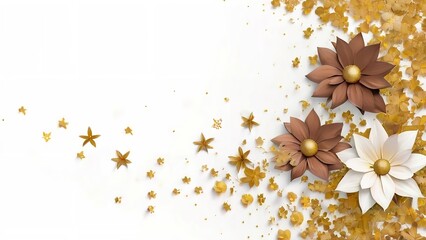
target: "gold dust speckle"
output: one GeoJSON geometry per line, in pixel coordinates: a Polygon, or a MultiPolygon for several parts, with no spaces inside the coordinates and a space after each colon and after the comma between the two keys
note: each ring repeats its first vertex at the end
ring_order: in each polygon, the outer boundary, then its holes
{"type": "Polygon", "coordinates": [[[157,164],[159,165],[163,165],[165,161],[165,159],[160,157],[158,158],[157,159],[157,164]]]}
{"type": "Polygon", "coordinates": [[[147,211],[152,214],[153,213],[155,212],[155,207],[151,205],[150,205],[147,207],[147,211]]]}
{"type": "Polygon", "coordinates": [[[311,27],[309,27],[303,31],[304,35],[304,38],[309,39],[312,34],[314,31],[311,27]]]}
{"type": "Polygon", "coordinates": [[[217,177],[218,175],[218,171],[213,168],[210,170],[210,175],[213,177],[217,177]]]}
{"type": "Polygon", "coordinates": [[[203,192],[203,188],[200,186],[198,186],[194,188],[194,192],[197,194],[202,194],[203,192]]]}
{"type": "Polygon", "coordinates": [[[302,107],[302,110],[305,110],[310,107],[310,103],[309,102],[305,100],[301,100],[300,102],[302,107]]]}
{"type": "Polygon", "coordinates": [[[310,65],[316,65],[318,62],[318,55],[315,55],[307,57],[309,58],[310,65]]]}
{"type": "Polygon", "coordinates": [[[146,174],[149,179],[151,179],[155,177],[155,172],[151,170],[149,170],[146,174]]]}
{"type": "Polygon", "coordinates": [[[174,188],[172,192],[174,195],[179,195],[181,193],[180,189],[174,188]]]}
{"type": "Polygon", "coordinates": [[[67,129],[68,121],[67,123],[63,117],[62,119],[58,121],[58,127],[61,128],[67,129]]]}
{"type": "Polygon", "coordinates": [[[122,202],[122,198],[120,195],[119,197],[115,197],[114,201],[115,201],[116,204],[120,204],[122,202]]]}
{"type": "Polygon", "coordinates": [[[265,202],[266,198],[263,194],[259,194],[258,196],[257,194],[257,200],[259,205],[263,205],[265,202]]]}
{"type": "Polygon", "coordinates": [[[224,100],[226,103],[230,101],[231,100],[227,97],[225,97],[224,100]]]}
{"type": "Polygon", "coordinates": [[[77,158],[79,158],[81,160],[85,158],[84,152],[82,151],[77,153],[77,158]]]}
{"type": "Polygon", "coordinates": [[[46,141],[44,142],[48,142],[51,138],[51,132],[43,132],[43,139],[46,141]]]}
{"type": "Polygon", "coordinates": [[[133,135],[133,130],[129,127],[127,127],[124,129],[125,133],[126,134],[133,135]]]}
{"type": "Polygon", "coordinates": [[[297,57],[293,60],[292,61],[292,66],[295,68],[299,67],[300,61],[301,60],[297,57]]]}
{"type": "Polygon", "coordinates": [[[26,110],[24,106],[21,106],[18,110],[18,112],[24,115],[26,115],[26,114],[27,108],[26,110]]]}
{"type": "Polygon", "coordinates": [[[224,202],[222,206],[223,208],[226,212],[231,211],[231,205],[229,203],[225,202],[224,202]]]}
{"type": "Polygon", "coordinates": [[[222,127],[222,119],[213,119],[213,123],[212,127],[216,129],[221,129],[222,127]]]}
{"type": "Polygon", "coordinates": [[[148,192],[147,195],[149,199],[157,198],[156,197],[157,194],[153,191],[152,190],[148,192]]]}
{"type": "Polygon", "coordinates": [[[182,177],[182,182],[186,184],[189,184],[191,182],[191,178],[186,176],[183,178],[182,177]]]}

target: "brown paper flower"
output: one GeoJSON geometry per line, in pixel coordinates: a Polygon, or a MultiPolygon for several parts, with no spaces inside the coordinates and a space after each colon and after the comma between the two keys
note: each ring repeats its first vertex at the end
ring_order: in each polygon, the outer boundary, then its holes
{"type": "Polygon", "coordinates": [[[320,120],[316,112],[313,109],[308,115],[304,122],[296,118],[291,117],[289,123],[283,123],[289,133],[275,137],[272,141],[279,146],[279,154],[283,154],[287,157],[275,156],[276,168],[285,171],[291,170],[291,180],[300,177],[307,169],[317,176],[328,181],[329,171],[339,169],[343,166],[336,153],[351,147],[348,143],[340,142],[342,138],[341,133],[343,123],[337,123],[327,124],[321,126],[320,120]]]}
{"type": "Polygon", "coordinates": [[[319,84],[312,96],[315,97],[326,97],[332,101],[331,109],[343,104],[347,100],[360,109],[363,114],[364,111],[373,112],[386,112],[385,104],[378,90],[392,86],[384,78],[392,69],[394,65],[384,62],[377,61],[380,48],[380,44],[364,46],[364,42],[361,32],[348,43],[338,38],[334,45],[336,53],[327,48],[318,48],[318,54],[322,65],[314,70],[306,76],[310,80],[319,84]]]}

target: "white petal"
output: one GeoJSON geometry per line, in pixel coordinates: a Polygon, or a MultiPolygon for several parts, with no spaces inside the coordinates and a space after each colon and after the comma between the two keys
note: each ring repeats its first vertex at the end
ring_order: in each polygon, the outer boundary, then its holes
{"type": "Polygon", "coordinates": [[[354,134],[353,136],[357,152],[360,157],[360,158],[368,160],[372,162],[373,162],[379,158],[373,145],[369,139],[362,136],[358,134],[354,134]]]}
{"type": "Polygon", "coordinates": [[[410,179],[403,180],[393,179],[395,184],[395,193],[401,196],[410,197],[414,198],[423,197],[423,196],[417,184],[413,178],[408,178],[410,179]]]}
{"type": "Polygon", "coordinates": [[[376,179],[376,181],[370,190],[372,196],[375,201],[385,210],[387,209],[390,203],[391,202],[395,192],[395,185],[393,181],[389,175],[383,175],[376,179]]]}
{"type": "Polygon", "coordinates": [[[399,134],[398,135],[398,139],[399,151],[406,150],[408,149],[411,150],[415,142],[418,131],[417,130],[415,131],[406,131],[399,134]]]}
{"type": "Polygon", "coordinates": [[[412,150],[411,149],[409,150],[404,150],[400,151],[393,156],[392,158],[388,159],[391,165],[391,166],[395,166],[402,165],[408,160],[411,155],[412,150]]]}
{"type": "Polygon", "coordinates": [[[385,142],[383,146],[383,151],[381,157],[381,158],[386,159],[390,159],[395,155],[398,153],[398,148],[399,150],[398,143],[398,135],[396,134],[391,136],[390,136],[385,142]]]}
{"type": "Polygon", "coordinates": [[[413,176],[413,172],[407,167],[403,166],[394,166],[390,168],[389,174],[393,177],[402,180],[404,180],[412,177],[413,176]]]}
{"type": "Polygon", "coordinates": [[[355,148],[349,148],[335,154],[339,157],[338,158],[343,162],[347,162],[346,161],[353,158],[357,158],[358,157],[358,153],[357,155],[355,148]]]}
{"type": "Polygon", "coordinates": [[[370,190],[368,189],[361,189],[359,192],[359,204],[361,208],[362,212],[363,213],[367,212],[376,202],[375,201],[371,195],[370,190]]]}
{"type": "Polygon", "coordinates": [[[347,167],[355,171],[364,173],[369,172],[373,170],[372,165],[369,161],[359,158],[354,158],[346,161],[345,163],[347,167]]]}
{"type": "Polygon", "coordinates": [[[413,153],[410,157],[403,165],[409,167],[413,173],[415,173],[420,170],[426,166],[426,156],[422,154],[420,154],[413,153]]]}
{"type": "Polygon", "coordinates": [[[372,172],[365,173],[362,178],[360,184],[361,188],[364,189],[371,188],[377,180],[378,176],[374,171],[370,171],[372,172]]]}
{"type": "Polygon", "coordinates": [[[338,191],[349,193],[358,192],[360,189],[360,182],[363,175],[363,173],[356,172],[351,170],[349,170],[341,180],[336,188],[337,192],[338,191]]]}
{"type": "Polygon", "coordinates": [[[375,122],[374,120],[374,125],[371,129],[370,133],[369,138],[373,145],[373,146],[375,149],[378,156],[381,156],[381,154],[384,142],[385,142],[388,137],[388,135],[387,133],[380,122],[377,119],[375,122]]]}

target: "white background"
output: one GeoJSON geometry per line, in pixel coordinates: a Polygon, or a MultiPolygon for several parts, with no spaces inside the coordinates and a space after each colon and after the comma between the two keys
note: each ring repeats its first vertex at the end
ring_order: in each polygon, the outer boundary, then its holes
{"type": "MultiPolygon", "coordinates": [[[[254,147],[254,138],[265,137],[265,148],[270,146],[269,139],[285,131],[277,117],[286,122],[290,116],[304,118],[308,112],[301,110],[299,100],[309,100],[326,121],[328,115],[317,105],[325,99],[309,99],[314,87],[304,76],[314,68],[309,65],[308,56],[316,54],[316,46],[330,47],[337,33],[346,40],[344,35],[327,26],[319,30],[316,15],[301,16],[300,11],[283,15],[284,9],[272,10],[269,1],[235,0],[212,0],[146,1],[116,0],[48,1],[0,0],[0,117],[5,120],[0,123],[0,239],[87,240],[104,239],[247,239],[273,239],[278,229],[291,228],[288,220],[280,220],[274,225],[268,225],[269,216],[275,216],[279,206],[287,203],[286,198],[280,199],[266,189],[267,179],[256,189],[249,190],[254,195],[264,193],[267,199],[263,207],[255,203],[246,209],[239,204],[241,194],[249,192],[247,187],[238,185],[235,169],[228,164],[228,155],[235,155],[243,139],[249,142],[243,149],[252,149],[251,158],[255,163],[271,156],[254,147]],[[211,191],[214,181],[222,179],[228,171],[234,177],[227,187],[235,186],[236,192],[232,197],[227,193],[218,197],[211,191]],[[214,137],[213,151],[196,154],[192,142],[198,140],[201,132],[207,137],[214,137]],[[116,170],[111,158],[115,157],[115,150],[130,152],[131,165],[116,170]],[[78,136],[86,133],[88,125],[101,136],[97,141],[98,147],[81,146],[83,141],[78,136]],[[241,127],[241,117],[253,113],[260,125],[251,132],[241,127]],[[219,177],[215,179],[200,171],[203,164],[219,169],[219,177]],[[70,123],[67,130],[57,128],[57,121],[63,117],[70,123]],[[304,39],[302,31],[309,26],[315,30],[310,40],[304,39]],[[217,130],[212,128],[213,118],[221,118],[223,129],[217,130]],[[232,204],[232,211],[225,213],[221,207],[224,200],[232,204]],[[52,132],[52,138],[47,144],[42,138],[42,131],[52,132]],[[301,59],[300,68],[292,68],[290,61],[296,57],[301,59]],[[204,186],[204,195],[194,195],[194,186],[204,186]],[[149,200],[145,195],[151,190],[157,191],[157,199],[149,200]],[[146,179],[146,172],[151,169],[157,173],[153,180],[146,179]],[[192,178],[191,184],[185,186],[180,179],[186,175],[192,178]],[[172,197],[171,190],[176,187],[182,190],[182,195],[172,197]],[[20,105],[28,108],[26,117],[17,112],[20,105]],[[165,157],[165,165],[160,167],[155,163],[158,157],[165,157]],[[148,204],[157,207],[154,215],[146,212],[148,204]],[[85,151],[85,160],[76,159],[76,152],[85,151]],[[125,135],[124,130],[129,125],[135,135],[125,135]],[[122,196],[122,204],[114,204],[115,196],[122,196]],[[283,108],[289,108],[288,114],[283,113],[283,108]],[[302,88],[294,90],[297,83],[302,88]]],[[[289,173],[280,173],[271,168],[268,177],[274,176],[286,195],[287,191],[308,192],[298,181],[289,184],[289,173]]],[[[348,109],[358,112],[346,103],[337,112],[348,109]]],[[[292,229],[294,236],[299,229],[292,229]]]]}

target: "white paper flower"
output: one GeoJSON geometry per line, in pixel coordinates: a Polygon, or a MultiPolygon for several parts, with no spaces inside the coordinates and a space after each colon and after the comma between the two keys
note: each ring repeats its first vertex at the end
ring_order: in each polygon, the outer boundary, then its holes
{"type": "Polygon", "coordinates": [[[421,154],[412,153],[412,148],[416,138],[417,131],[406,131],[399,134],[388,136],[381,124],[375,122],[375,126],[371,130],[369,138],[354,134],[355,149],[351,148],[338,153],[337,154],[350,170],[346,174],[337,186],[336,190],[348,193],[359,192],[359,203],[363,214],[377,202],[383,209],[387,209],[395,193],[401,196],[410,197],[416,200],[420,197],[424,197],[415,181],[412,177],[414,173],[426,166],[426,156],[421,154]]]}

